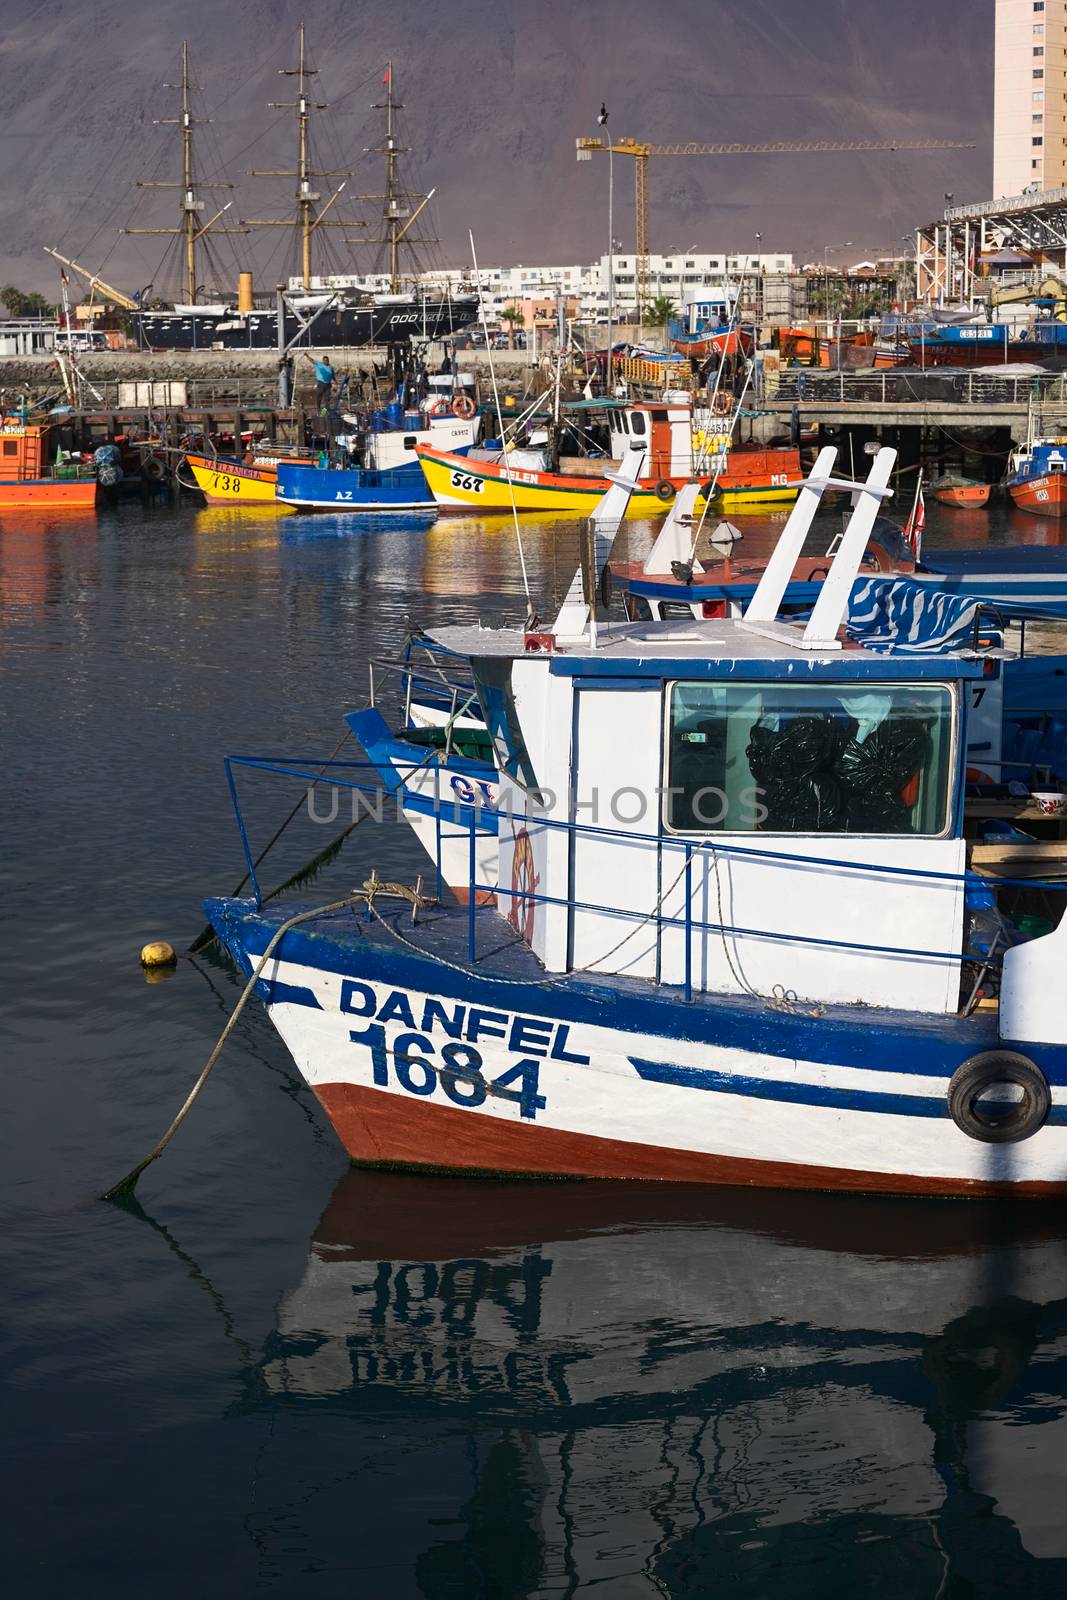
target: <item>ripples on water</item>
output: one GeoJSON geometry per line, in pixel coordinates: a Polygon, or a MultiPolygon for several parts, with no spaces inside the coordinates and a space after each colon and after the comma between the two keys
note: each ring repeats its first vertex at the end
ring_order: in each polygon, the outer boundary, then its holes
{"type": "MultiPolygon", "coordinates": [[[[580,1184],[498,1184],[352,1171],[261,1010],[247,1012],[193,1117],[141,1185],[142,1213],[92,1199],[154,1141],[203,1062],[239,992],[227,964],[207,958],[147,986],[135,958],[149,936],[185,944],[198,929],[200,896],[233,888],[243,869],[222,779],[223,752],[327,755],[366,689],[366,661],[394,653],[409,621],[515,619],[523,607],[513,533],[507,526],[427,520],[389,531],[335,519],[129,506],[85,522],[24,516],[0,525],[0,725],[5,771],[2,1189],[5,1587],[15,1597],[372,1596],[508,1600],[594,1592],[617,1597],[1061,1596],[1066,1590],[1067,1239],[1059,1213],[1032,1206],[948,1205],[580,1184]]],[[[1061,529],[1001,510],[988,517],[930,511],[931,542],[1061,541],[1061,529]]],[[[315,884],[325,893],[378,869],[411,877],[422,866],[405,830],[384,826],[315,884]]],[[[524,528],[535,598],[562,594],[575,563],[575,530],[524,528]]],[[[245,779],[255,837],[267,838],[289,797],[245,779]]],[[[276,860],[280,879],[324,842],[303,816],[276,860]]],[[[746,521],[746,553],[769,547],[776,523],[746,521]]],[[[635,554],[647,547],[648,527],[628,529],[635,554]]]]}

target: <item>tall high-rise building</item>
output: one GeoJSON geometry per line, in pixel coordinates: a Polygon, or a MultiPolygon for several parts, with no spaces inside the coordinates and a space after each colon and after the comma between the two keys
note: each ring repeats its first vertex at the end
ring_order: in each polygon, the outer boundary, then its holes
{"type": "Polygon", "coordinates": [[[1033,183],[1043,190],[1067,185],[1067,0],[996,0],[993,191],[996,198],[1018,194],[1033,183]]]}

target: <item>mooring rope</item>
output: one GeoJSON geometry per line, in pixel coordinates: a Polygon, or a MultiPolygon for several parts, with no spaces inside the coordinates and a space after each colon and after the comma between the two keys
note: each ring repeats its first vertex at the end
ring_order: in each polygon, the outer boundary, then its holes
{"type": "Polygon", "coordinates": [[[100,1197],[105,1200],[119,1200],[132,1195],[141,1174],[161,1156],[196,1101],[272,955],[286,934],[300,924],[363,904],[374,910],[374,899],[382,895],[403,899],[412,905],[413,914],[422,906],[432,903],[419,889],[393,882],[383,882],[374,874],[359,890],[341,900],[296,913],[281,924],[272,936],[257,963],[213,1050],[184,1102],[161,1138],[145,1158],[100,1197]]]}

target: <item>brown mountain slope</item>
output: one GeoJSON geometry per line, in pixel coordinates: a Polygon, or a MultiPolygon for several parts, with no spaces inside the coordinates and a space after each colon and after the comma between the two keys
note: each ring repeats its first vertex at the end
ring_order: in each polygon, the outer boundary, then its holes
{"type": "MultiPolygon", "coordinates": [[[[818,255],[826,242],[855,241],[855,249],[890,245],[907,229],[941,211],[944,190],[979,199],[989,190],[993,0],[739,0],[585,0],[393,0],[388,6],[359,0],[233,0],[229,5],[187,0],[179,12],[150,0],[138,9],[103,0],[88,8],[68,0],[6,0],[0,60],[0,278],[49,290],[56,279],[40,247],[52,242],[129,288],[157,278],[166,240],[121,237],[121,222],[166,226],[175,196],[133,189],[137,177],[175,175],[175,131],[152,126],[154,118],[173,115],[178,44],[188,35],[202,105],[214,120],[201,139],[204,169],[221,165],[239,186],[231,216],[281,216],[292,184],[250,179],[247,168],[291,165],[291,113],[267,111],[267,100],[290,97],[293,82],[277,73],[295,60],[295,29],[304,11],[320,94],[334,109],[319,124],[323,166],[356,165],[349,191],[380,189],[380,167],[364,150],[376,140],[382,62],[393,57],[411,151],[409,177],[439,187],[433,213],[443,260],[465,262],[467,226],[474,228],[482,261],[584,261],[606,246],[606,161],[575,162],[574,137],[594,131],[600,99],[608,101],[612,131],[654,141],[802,139],[969,138],[976,151],[912,154],[661,159],[651,163],[653,248],[753,249],[757,229],[766,248],[818,255]]],[[[265,282],[287,267],[288,234],[272,229],[237,244],[265,282]]],[[[633,233],[632,164],[616,161],[616,235],[629,245],[633,233]]],[[[230,282],[237,264],[230,246],[220,244],[220,277],[230,282]]]]}

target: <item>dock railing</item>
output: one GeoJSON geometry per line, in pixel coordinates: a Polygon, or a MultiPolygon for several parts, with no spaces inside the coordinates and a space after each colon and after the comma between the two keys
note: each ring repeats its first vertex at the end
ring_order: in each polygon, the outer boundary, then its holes
{"type": "Polygon", "coordinates": [[[887,406],[945,404],[980,407],[1001,405],[1024,409],[1033,404],[1034,409],[1067,407],[1067,372],[1036,375],[1003,374],[995,367],[960,369],[945,367],[925,369],[874,369],[827,371],[804,368],[782,368],[774,395],[766,398],[777,404],[800,403],[837,406],[878,404],[887,406]]]}

